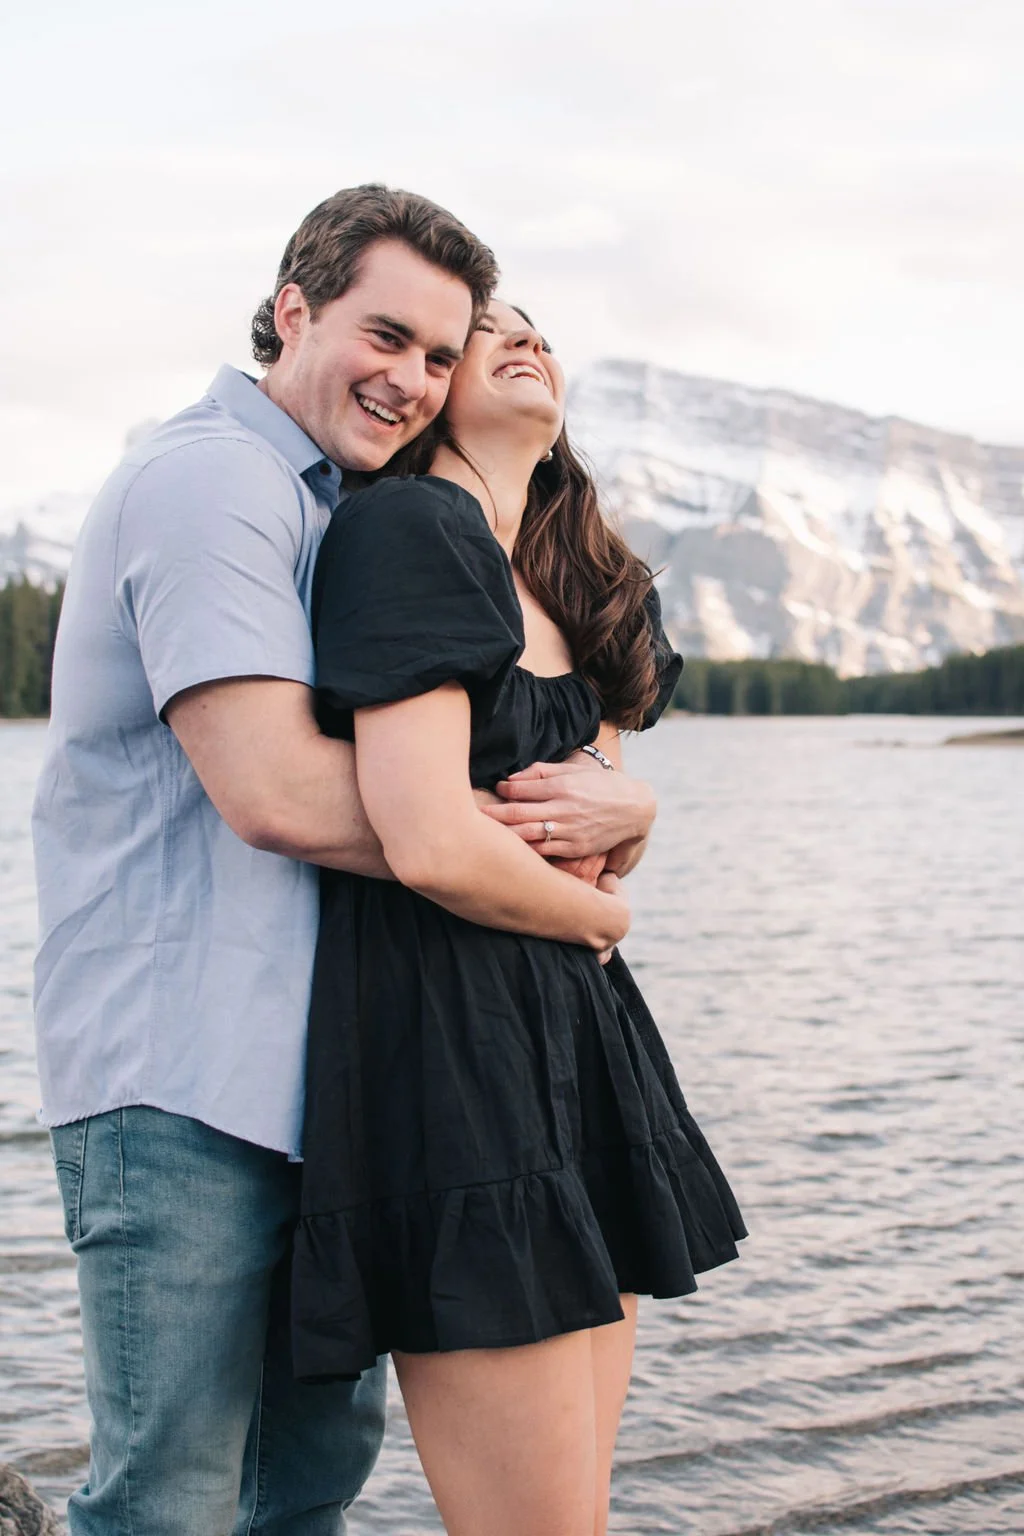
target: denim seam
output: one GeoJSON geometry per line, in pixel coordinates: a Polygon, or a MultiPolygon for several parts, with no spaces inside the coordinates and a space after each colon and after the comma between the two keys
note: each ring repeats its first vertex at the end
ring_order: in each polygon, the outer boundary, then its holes
{"type": "Polygon", "coordinates": [[[82,1210],[86,1143],[89,1121],[87,1117],[82,1122],[74,1159],[58,1156],[54,1147],[54,1165],[57,1172],[58,1183],[63,1197],[63,1189],[60,1175],[62,1169],[71,1174],[74,1180],[74,1189],[73,1198],[66,1204],[66,1223],[69,1230],[68,1239],[72,1246],[80,1240],[82,1232],[82,1210]]]}
{"type": "Polygon", "coordinates": [[[83,1123],[80,1151],[78,1162],[78,1176],[74,1212],[74,1242],[80,1241],[82,1232],[82,1213],[85,1166],[86,1146],[88,1135],[89,1122],[88,1117],[83,1123]]]}
{"type": "Polygon", "coordinates": [[[123,1499],[127,1536],[135,1536],[131,1508],[130,1479],[131,1453],[135,1438],[136,1424],[136,1407],[133,1387],[131,1287],[131,1251],[127,1231],[124,1144],[124,1110],[117,1112],[117,1128],[119,1171],[120,1228],[124,1260],[124,1353],[129,1405],[129,1431],[125,1451],[123,1481],[123,1499]]]}
{"type": "Polygon", "coordinates": [[[254,1461],[255,1475],[254,1480],[255,1494],[252,1513],[246,1527],[245,1536],[251,1536],[264,1499],[264,1481],[262,1455],[263,1445],[263,1424],[264,1390],[266,1363],[265,1358],[261,1365],[255,1408],[256,1416],[256,1432],[254,1452],[254,1461]]]}

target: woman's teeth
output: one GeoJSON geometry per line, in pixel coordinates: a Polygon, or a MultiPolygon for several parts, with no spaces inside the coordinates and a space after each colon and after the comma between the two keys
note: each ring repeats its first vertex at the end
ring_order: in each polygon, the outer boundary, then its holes
{"type": "Polygon", "coordinates": [[[365,411],[388,424],[398,424],[402,418],[379,403],[367,397],[362,396],[357,393],[355,398],[365,411]]]}
{"type": "Polygon", "coordinates": [[[495,372],[495,376],[501,378],[509,378],[528,377],[544,384],[544,379],[539,370],[521,365],[506,365],[495,372]]]}

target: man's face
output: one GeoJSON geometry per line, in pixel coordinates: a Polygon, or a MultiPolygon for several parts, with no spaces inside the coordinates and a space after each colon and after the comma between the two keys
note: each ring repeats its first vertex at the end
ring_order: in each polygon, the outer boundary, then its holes
{"type": "Polygon", "coordinates": [[[382,241],[366,249],[358,280],[347,292],[324,307],[313,321],[299,289],[291,284],[277,298],[276,317],[284,351],[267,375],[266,392],[295,420],[329,458],[342,467],[366,471],[382,468],[397,450],[419,434],[444,406],[452,372],[463,353],[472,314],[471,292],[463,282],[430,263],[399,241],[382,241]]]}

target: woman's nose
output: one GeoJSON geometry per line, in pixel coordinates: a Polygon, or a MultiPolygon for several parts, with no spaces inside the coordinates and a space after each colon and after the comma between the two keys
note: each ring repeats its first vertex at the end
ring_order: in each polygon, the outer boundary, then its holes
{"type": "Polygon", "coordinates": [[[531,327],[525,327],[509,335],[506,344],[509,348],[524,349],[538,351],[542,348],[543,342],[541,335],[531,327]]]}

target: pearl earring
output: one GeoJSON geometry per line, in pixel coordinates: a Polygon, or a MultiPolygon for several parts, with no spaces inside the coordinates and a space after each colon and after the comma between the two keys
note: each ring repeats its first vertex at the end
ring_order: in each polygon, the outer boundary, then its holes
{"type": "Polygon", "coordinates": [[[553,460],[553,449],[549,449],[545,455],[544,454],[540,462],[549,462],[553,460]]]}

